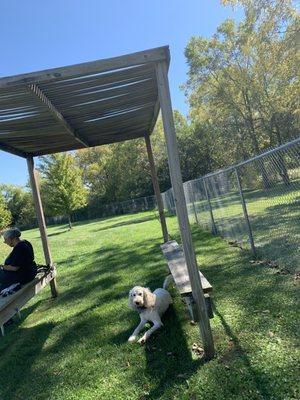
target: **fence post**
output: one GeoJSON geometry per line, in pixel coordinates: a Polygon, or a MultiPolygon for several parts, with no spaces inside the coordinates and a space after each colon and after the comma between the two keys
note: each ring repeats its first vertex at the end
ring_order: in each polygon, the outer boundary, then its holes
{"type": "Polygon", "coordinates": [[[191,181],[189,184],[190,188],[191,198],[194,212],[195,216],[196,223],[199,225],[199,222],[197,213],[195,205],[195,197],[193,187],[191,183],[191,181]]]}
{"type": "Polygon", "coordinates": [[[244,216],[246,223],[248,231],[248,235],[250,243],[251,249],[254,255],[256,255],[256,248],[255,248],[253,236],[251,226],[249,219],[247,208],[243,192],[240,178],[239,173],[237,168],[235,168],[235,172],[240,196],[243,210],[244,216]]]}
{"type": "Polygon", "coordinates": [[[203,178],[203,182],[206,196],[208,202],[211,219],[212,225],[212,233],[216,235],[217,234],[217,230],[213,214],[213,212],[210,200],[210,196],[207,189],[205,178],[203,178]]]}

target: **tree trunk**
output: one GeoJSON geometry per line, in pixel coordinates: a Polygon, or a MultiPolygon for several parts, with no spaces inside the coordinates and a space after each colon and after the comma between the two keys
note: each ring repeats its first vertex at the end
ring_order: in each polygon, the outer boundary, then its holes
{"type": "Polygon", "coordinates": [[[71,231],[72,228],[71,217],[72,216],[68,215],[68,222],[69,228],[71,231]]]}
{"type": "Polygon", "coordinates": [[[283,183],[287,186],[288,186],[291,184],[290,179],[288,173],[288,171],[286,167],[284,158],[283,158],[282,154],[278,153],[279,154],[275,155],[275,165],[278,172],[282,179],[283,183]]]}
{"type": "MultiPolygon", "coordinates": [[[[252,142],[254,150],[257,156],[260,152],[258,141],[256,135],[255,129],[252,112],[249,98],[247,93],[248,92],[244,93],[244,102],[245,100],[248,116],[249,130],[250,138],[252,142]]],[[[259,159],[258,162],[258,167],[260,171],[262,178],[263,182],[263,186],[266,190],[267,189],[271,187],[270,181],[264,164],[263,159],[259,159]]]]}
{"type": "MultiPolygon", "coordinates": [[[[276,156],[276,162],[275,164],[278,170],[278,172],[282,179],[284,184],[287,186],[291,185],[290,184],[290,179],[288,173],[288,171],[285,164],[285,161],[281,153],[279,151],[278,154],[276,156]]],[[[276,121],[275,122],[275,131],[277,138],[278,142],[278,146],[279,145],[283,144],[281,136],[279,127],[276,121]]]]}

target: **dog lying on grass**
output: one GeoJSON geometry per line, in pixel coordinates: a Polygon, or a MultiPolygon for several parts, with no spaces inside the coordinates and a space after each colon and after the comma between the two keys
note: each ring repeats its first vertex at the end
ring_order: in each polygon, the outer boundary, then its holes
{"type": "Polygon", "coordinates": [[[130,342],[135,342],[138,338],[140,332],[148,321],[152,322],[153,326],[148,330],[144,334],[138,341],[139,344],[144,344],[152,334],[156,330],[163,326],[161,319],[161,317],[168,308],[172,301],[171,297],[166,288],[170,282],[170,277],[168,276],[165,280],[162,288],[158,288],[152,293],[149,288],[138,286],[132,288],[129,293],[129,307],[137,311],[140,315],[140,322],[139,324],[131,335],[128,340],[130,342]]]}

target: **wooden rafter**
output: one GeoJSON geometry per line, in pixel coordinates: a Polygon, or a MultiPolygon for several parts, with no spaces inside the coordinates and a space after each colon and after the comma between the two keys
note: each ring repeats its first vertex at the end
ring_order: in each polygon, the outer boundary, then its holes
{"type": "Polygon", "coordinates": [[[157,80],[155,67],[156,63],[162,61],[169,65],[170,56],[168,46],[164,46],[118,57],[69,66],[28,73],[4,78],[0,78],[0,149],[25,157],[73,150],[89,146],[96,146],[124,140],[134,139],[152,133],[159,111],[159,105],[157,89],[157,80]]]}
{"type": "Polygon", "coordinates": [[[68,79],[82,75],[88,75],[135,66],[149,63],[153,63],[164,60],[169,64],[170,55],[168,46],[164,46],[156,48],[116,57],[68,66],[30,73],[8,77],[0,78],[0,88],[5,88],[18,85],[56,81],[58,79],[68,79]]]}
{"type": "Polygon", "coordinates": [[[61,113],[57,109],[47,97],[39,87],[35,84],[31,84],[29,85],[28,86],[29,90],[37,96],[41,102],[45,104],[48,108],[51,113],[60,123],[66,130],[69,134],[73,136],[76,140],[77,141],[84,145],[84,146],[89,147],[89,143],[86,141],[76,133],[75,129],[69,124],[61,113]]]}
{"type": "Polygon", "coordinates": [[[8,152],[12,154],[17,155],[21,157],[26,158],[28,157],[28,154],[15,148],[15,147],[10,146],[6,144],[4,144],[0,142],[0,150],[2,150],[6,152],[8,152]]]}

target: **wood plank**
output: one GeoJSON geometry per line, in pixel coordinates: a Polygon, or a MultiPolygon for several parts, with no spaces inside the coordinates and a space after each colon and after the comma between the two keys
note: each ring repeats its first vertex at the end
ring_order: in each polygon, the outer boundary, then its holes
{"type": "Polygon", "coordinates": [[[150,103],[155,102],[157,98],[154,93],[148,93],[146,92],[142,94],[133,94],[129,93],[125,94],[120,97],[112,99],[105,99],[93,101],[91,104],[90,102],[66,108],[60,107],[66,118],[89,120],[91,116],[100,114],[110,110],[112,111],[121,107],[133,107],[143,105],[150,102],[150,103]]]}
{"type": "Polygon", "coordinates": [[[43,274],[37,277],[32,281],[25,285],[17,292],[4,298],[0,298],[0,325],[2,325],[9,320],[12,316],[16,314],[17,310],[19,310],[33,297],[43,289],[46,285],[54,280],[56,275],[55,271],[52,271],[46,274],[43,274]]]}
{"type": "Polygon", "coordinates": [[[28,85],[29,90],[36,96],[37,96],[42,103],[46,105],[50,112],[61,124],[66,130],[69,134],[75,138],[75,140],[80,142],[87,147],[89,146],[88,142],[87,142],[80,137],[76,131],[69,123],[60,112],[47,97],[39,88],[38,86],[34,84],[29,84],[31,85],[28,85]]]}
{"type": "MultiPolygon", "coordinates": [[[[43,249],[46,265],[53,265],[49,244],[46,229],[46,224],[42,204],[39,187],[36,176],[34,165],[34,161],[32,157],[27,157],[27,163],[30,180],[35,209],[39,227],[42,243],[43,249]]],[[[56,279],[54,278],[51,282],[50,287],[51,285],[51,292],[53,297],[57,297],[57,292],[56,279]]]]}
{"type": "MultiPolygon", "coordinates": [[[[132,86],[124,88],[124,87],[92,93],[88,93],[77,95],[68,95],[63,98],[54,99],[57,106],[61,111],[61,112],[79,109],[80,110],[82,106],[87,106],[95,104],[101,105],[102,104],[111,103],[113,106],[120,99],[124,98],[124,96],[144,96],[146,95],[151,96],[157,99],[157,92],[153,90],[153,86],[151,82],[143,82],[143,83],[134,87],[132,86]]],[[[130,97],[127,98],[128,104],[130,104],[130,97]]]]}
{"type": "Polygon", "coordinates": [[[183,247],[194,299],[196,307],[197,317],[199,320],[199,326],[203,342],[205,355],[206,359],[211,359],[214,355],[214,347],[212,334],[209,320],[206,309],[206,305],[198,270],[189,222],[183,187],[182,178],[180,167],[179,154],[174,122],[168,78],[168,64],[165,62],[157,62],[156,69],[159,99],[160,103],[167,150],[169,166],[177,217],[179,225],[181,238],[183,247]]]}
{"type": "Polygon", "coordinates": [[[147,152],[150,168],[151,176],[154,192],[156,197],[157,205],[159,213],[160,222],[163,235],[164,242],[167,242],[169,237],[165,218],[164,209],[162,198],[160,190],[159,185],[154,159],[151,143],[149,135],[145,134],[145,140],[147,152]]]}
{"type": "Polygon", "coordinates": [[[19,156],[25,158],[28,156],[27,152],[20,150],[17,148],[2,142],[0,142],[0,150],[11,153],[11,154],[19,156]]]}
{"type": "Polygon", "coordinates": [[[87,89],[91,87],[97,87],[110,88],[111,86],[125,84],[144,78],[151,78],[155,77],[155,71],[154,66],[150,64],[123,70],[115,71],[112,73],[108,73],[100,75],[85,76],[81,78],[72,79],[68,79],[63,81],[44,83],[39,84],[42,90],[44,90],[48,93],[58,94],[62,93],[67,90],[69,92],[75,92],[87,89]]]}
{"type": "Polygon", "coordinates": [[[168,46],[165,46],[116,57],[68,66],[64,67],[49,69],[41,71],[17,75],[15,76],[5,77],[0,79],[0,87],[7,87],[17,85],[21,85],[33,83],[47,82],[54,81],[58,79],[66,79],[83,75],[87,75],[130,67],[132,66],[156,62],[162,60],[169,62],[169,50],[168,46]]]}
{"type": "Polygon", "coordinates": [[[7,144],[10,140],[13,141],[17,141],[18,139],[22,140],[23,139],[35,139],[38,141],[47,139],[47,137],[50,133],[52,139],[55,140],[61,137],[62,134],[65,134],[65,130],[62,129],[60,130],[53,128],[45,127],[44,127],[34,130],[11,130],[4,134],[2,133],[0,134],[0,138],[3,140],[7,140],[7,144]]]}
{"type": "MultiPolygon", "coordinates": [[[[90,146],[90,147],[94,147],[104,145],[131,140],[142,138],[144,137],[144,130],[134,134],[126,135],[123,134],[119,135],[111,135],[107,137],[101,138],[101,141],[98,141],[90,146]]],[[[57,149],[53,148],[49,148],[46,150],[42,150],[35,153],[35,156],[40,156],[48,154],[50,154],[58,152],[68,151],[71,149],[69,148],[61,148],[57,149]]],[[[79,146],[75,149],[79,149],[84,147],[82,146],[77,145],[79,146]]],[[[76,147],[72,147],[73,150],[76,147]]]]}
{"type": "MultiPolygon", "coordinates": [[[[171,272],[177,287],[181,295],[188,294],[192,293],[192,290],[189,277],[185,258],[182,250],[176,241],[169,241],[160,246],[167,261],[171,272]]],[[[199,272],[203,290],[204,293],[208,293],[212,291],[212,286],[200,271],[199,272]]]]}

